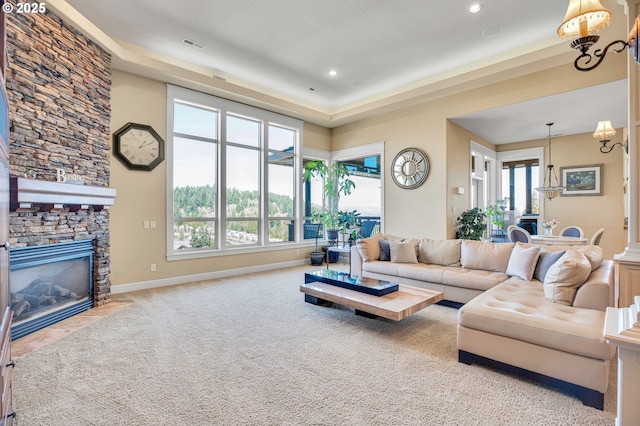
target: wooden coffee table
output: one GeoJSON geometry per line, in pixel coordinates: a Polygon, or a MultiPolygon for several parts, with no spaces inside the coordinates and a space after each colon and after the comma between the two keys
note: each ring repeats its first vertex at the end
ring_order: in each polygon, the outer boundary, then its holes
{"type": "MultiPolygon", "coordinates": [[[[300,291],[304,293],[306,302],[318,305],[330,305],[330,302],[354,308],[356,315],[372,318],[381,317],[397,321],[401,320],[443,299],[443,292],[434,291],[400,284],[397,291],[381,296],[377,296],[327,283],[325,277],[322,282],[316,280],[318,276],[313,273],[305,274],[305,284],[300,286],[300,291]]],[[[380,282],[381,281],[369,278],[365,279],[380,282]]]]}

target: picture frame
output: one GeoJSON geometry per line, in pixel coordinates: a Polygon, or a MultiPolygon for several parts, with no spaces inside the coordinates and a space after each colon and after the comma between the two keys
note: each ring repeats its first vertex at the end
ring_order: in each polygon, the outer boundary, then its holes
{"type": "Polygon", "coordinates": [[[566,187],[561,196],[601,196],[603,193],[602,183],[603,185],[603,164],[595,164],[593,165],[569,166],[560,168],[560,184],[566,187]]]}

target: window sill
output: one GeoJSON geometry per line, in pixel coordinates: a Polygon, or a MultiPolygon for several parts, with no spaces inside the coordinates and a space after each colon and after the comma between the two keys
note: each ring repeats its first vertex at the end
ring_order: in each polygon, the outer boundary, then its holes
{"type": "MultiPolygon", "coordinates": [[[[167,254],[167,261],[175,261],[216,257],[240,255],[258,253],[287,250],[305,250],[315,248],[315,241],[310,242],[296,243],[283,243],[279,245],[242,247],[238,248],[230,248],[223,250],[206,250],[192,251],[181,253],[167,254]]],[[[319,240],[317,245],[322,246],[327,245],[326,240],[319,240]]]]}

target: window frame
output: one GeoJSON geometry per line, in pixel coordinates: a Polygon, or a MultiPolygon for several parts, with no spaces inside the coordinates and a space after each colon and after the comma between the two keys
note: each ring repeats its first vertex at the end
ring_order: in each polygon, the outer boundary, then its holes
{"type": "Polygon", "coordinates": [[[380,200],[381,204],[380,209],[380,232],[383,233],[385,232],[384,208],[385,204],[385,179],[386,175],[385,160],[385,141],[379,141],[356,147],[333,151],[330,158],[330,163],[334,162],[347,161],[350,159],[378,155],[380,156],[380,175],[381,195],[380,200]]]}
{"type": "MultiPolygon", "coordinates": [[[[497,173],[497,182],[498,194],[501,194],[502,182],[502,175],[503,163],[507,162],[520,161],[534,159],[538,159],[539,169],[541,171],[545,170],[546,166],[544,159],[544,147],[536,147],[534,148],[530,148],[515,150],[498,152],[497,155],[499,173],[497,173]]],[[[538,220],[538,227],[544,215],[545,202],[542,202],[543,197],[540,198],[538,220]]],[[[539,172],[538,182],[532,182],[532,188],[543,186],[544,174],[543,172],[539,172]]]]}
{"type": "Polygon", "coordinates": [[[500,185],[497,168],[497,153],[473,140],[470,140],[470,161],[469,165],[470,169],[469,194],[469,205],[472,207],[477,207],[484,210],[486,206],[494,203],[498,197],[500,185]],[[475,205],[473,200],[474,194],[474,185],[482,185],[482,192],[481,190],[482,199],[477,199],[475,205]],[[473,162],[475,158],[475,171],[473,162]],[[482,174],[477,174],[478,170],[482,174]]]}
{"type": "MultiPolygon", "coordinates": [[[[167,84],[167,128],[166,211],[166,251],[167,261],[276,250],[290,249],[300,244],[302,232],[301,207],[301,170],[304,124],[302,120],[199,92],[167,84]],[[180,251],[174,249],[173,183],[174,135],[174,105],[176,101],[189,105],[208,108],[219,112],[217,136],[216,194],[215,216],[207,219],[215,222],[215,241],[213,247],[180,251]],[[227,112],[237,117],[244,117],[261,122],[260,131],[261,138],[259,150],[260,169],[258,174],[260,195],[258,225],[258,243],[231,247],[226,245],[226,223],[230,218],[234,220],[244,218],[226,217],[226,193],[227,165],[225,159],[227,143],[226,138],[226,118],[227,112]],[[269,223],[272,219],[269,215],[269,175],[268,171],[270,150],[268,143],[268,125],[291,129],[296,132],[293,157],[294,164],[293,187],[294,231],[294,240],[269,242],[269,223]]],[[[193,222],[205,220],[205,218],[195,217],[193,222]]],[[[240,146],[236,143],[229,143],[229,146],[240,146]]],[[[246,220],[256,220],[252,217],[246,220]]]]}

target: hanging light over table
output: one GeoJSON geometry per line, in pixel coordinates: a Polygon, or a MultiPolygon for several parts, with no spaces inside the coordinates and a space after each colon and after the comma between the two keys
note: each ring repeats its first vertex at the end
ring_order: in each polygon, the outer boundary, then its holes
{"type": "Polygon", "coordinates": [[[547,123],[549,130],[548,145],[549,159],[549,163],[546,170],[543,185],[546,181],[546,186],[535,188],[539,193],[544,195],[548,200],[552,199],[556,197],[562,193],[566,187],[560,185],[553,165],[551,162],[551,126],[555,123],[547,123]],[[552,176],[555,180],[555,185],[552,184],[552,176]]]}

